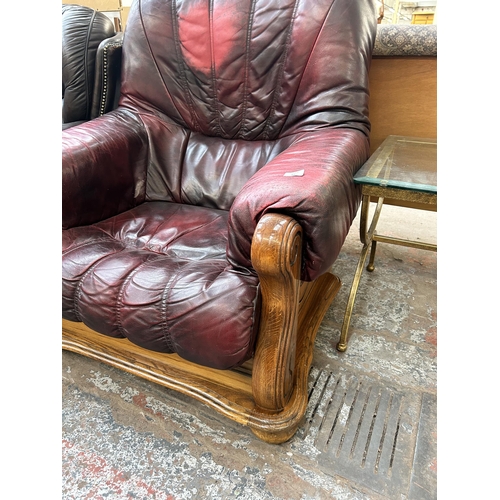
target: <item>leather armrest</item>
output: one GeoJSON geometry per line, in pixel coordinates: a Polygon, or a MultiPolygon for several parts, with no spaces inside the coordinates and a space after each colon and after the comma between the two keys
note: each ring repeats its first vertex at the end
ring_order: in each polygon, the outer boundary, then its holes
{"type": "Polygon", "coordinates": [[[304,233],[303,261],[301,279],[311,281],[329,270],[339,253],[360,204],[360,191],[353,181],[353,175],[369,157],[369,139],[359,130],[342,128],[334,129],[329,128],[298,134],[294,142],[254,175],[245,185],[236,198],[230,210],[229,224],[228,259],[236,266],[251,267],[251,243],[253,234],[260,217],[269,212],[281,213],[292,217],[302,226],[304,233]]]}
{"type": "Polygon", "coordinates": [[[135,206],[144,200],[145,192],[147,152],[147,134],[141,121],[127,110],[115,110],[105,115],[62,132],[62,209],[63,229],[81,225],[91,224],[115,215],[135,206]]]}
{"type": "Polygon", "coordinates": [[[95,118],[117,108],[120,91],[121,65],[123,36],[123,31],[112,37],[102,41],[98,47],[96,55],[95,76],[91,114],[91,118],[95,118]]]}

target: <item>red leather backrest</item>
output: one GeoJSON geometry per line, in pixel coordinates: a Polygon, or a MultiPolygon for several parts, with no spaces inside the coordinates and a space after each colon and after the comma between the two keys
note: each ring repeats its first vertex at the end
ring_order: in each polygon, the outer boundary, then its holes
{"type": "Polygon", "coordinates": [[[131,8],[124,38],[121,106],[141,113],[150,130],[152,150],[147,190],[148,198],[228,208],[243,183],[271,158],[285,148],[291,134],[326,127],[350,127],[369,133],[368,106],[368,71],[376,30],[375,2],[371,0],[136,0],[131,8]],[[230,189],[221,189],[221,177],[234,180],[230,189]],[[204,172],[205,180],[192,182],[199,172],[204,172]],[[269,147],[262,142],[277,141],[269,147]]]}

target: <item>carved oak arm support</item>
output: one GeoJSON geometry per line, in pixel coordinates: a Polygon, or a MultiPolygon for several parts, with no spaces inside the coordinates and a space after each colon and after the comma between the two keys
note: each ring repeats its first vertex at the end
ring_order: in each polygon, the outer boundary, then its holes
{"type": "Polygon", "coordinates": [[[252,240],[251,253],[252,264],[260,279],[262,298],[262,308],[260,326],[253,366],[252,389],[255,402],[260,409],[270,413],[281,411],[287,404],[293,388],[296,345],[301,263],[302,233],[300,225],[291,217],[269,212],[260,219],[252,240]]]}

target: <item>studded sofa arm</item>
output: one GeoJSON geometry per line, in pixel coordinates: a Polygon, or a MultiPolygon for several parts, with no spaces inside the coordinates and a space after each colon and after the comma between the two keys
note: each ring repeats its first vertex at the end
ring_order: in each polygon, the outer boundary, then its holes
{"type": "Polygon", "coordinates": [[[117,107],[120,93],[121,62],[122,54],[123,31],[101,42],[97,50],[95,72],[95,78],[91,114],[91,118],[95,118],[101,116],[117,107]]]}

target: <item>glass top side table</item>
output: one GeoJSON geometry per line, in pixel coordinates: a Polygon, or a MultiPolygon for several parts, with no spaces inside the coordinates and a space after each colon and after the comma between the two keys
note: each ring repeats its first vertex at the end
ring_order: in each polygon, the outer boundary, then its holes
{"type": "Polygon", "coordinates": [[[352,312],[357,291],[368,253],[371,246],[370,259],[366,270],[373,271],[377,242],[381,242],[433,251],[437,251],[437,245],[376,234],[376,228],[383,205],[386,204],[423,210],[437,211],[437,140],[402,136],[390,135],[386,139],[354,176],[354,182],[361,185],[362,197],[360,220],[360,239],[363,246],[354,277],[345,313],[337,350],[343,352],[347,349],[348,333],[352,312]],[[368,226],[370,201],[377,204],[369,228],[368,226]]]}

